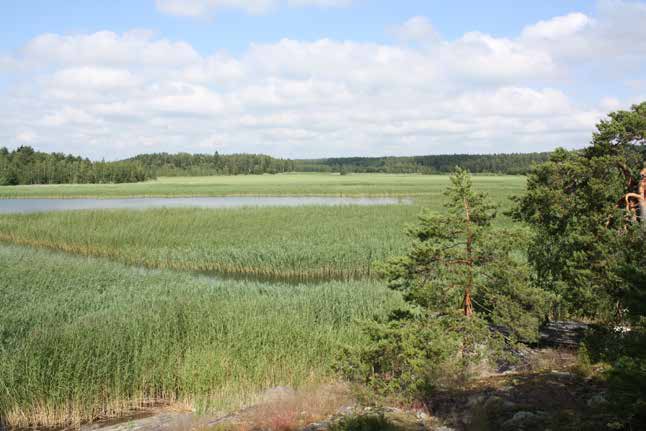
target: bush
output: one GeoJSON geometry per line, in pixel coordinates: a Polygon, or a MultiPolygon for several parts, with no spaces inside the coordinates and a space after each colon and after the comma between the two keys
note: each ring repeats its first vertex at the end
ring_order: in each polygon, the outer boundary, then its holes
{"type": "Polygon", "coordinates": [[[345,376],[353,381],[365,384],[377,393],[384,396],[396,395],[407,400],[422,399],[435,387],[459,384],[467,380],[471,368],[501,355],[503,344],[502,337],[489,331],[487,322],[479,318],[466,319],[458,313],[451,315],[435,316],[426,312],[416,313],[397,312],[392,314],[386,323],[372,322],[366,324],[365,330],[371,341],[366,347],[352,350],[346,349],[338,367],[345,376]]]}

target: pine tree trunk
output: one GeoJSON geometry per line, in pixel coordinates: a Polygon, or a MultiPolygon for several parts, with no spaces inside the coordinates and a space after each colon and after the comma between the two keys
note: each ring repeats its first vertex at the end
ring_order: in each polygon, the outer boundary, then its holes
{"type": "Polygon", "coordinates": [[[471,292],[473,284],[473,259],[472,255],[473,237],[470,214],[470,205],[465,197],[464,202],[467,236],[466,243],[467,265],[467,284],[465,288],[463,304],[464,308],[464,315],[470,318],[473,314],[473,309],[471,296],[471,292]]]}

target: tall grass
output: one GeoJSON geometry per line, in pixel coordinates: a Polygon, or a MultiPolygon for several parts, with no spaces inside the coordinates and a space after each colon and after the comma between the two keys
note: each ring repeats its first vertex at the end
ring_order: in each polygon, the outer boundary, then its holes
{"type": "Polygon", "coordinates": [[[399,303],[398,297],[380,286],[366,282],[331,282],[311,285],[265,284],[256,282],[224,281],[174,272],[136,269],[109,262],[13,246],[0,246],[0,399],[0,417],[14,426],[69,424],[117,413],[150,400],[185,403],[202,409],[217,410],[239,407],[264,388],[280,385],[295,387],[327,379],[330,375],[329,365],[339,344],[359,344],[364,340],[354,320],[385,313],[399,303]]]}
{"type": "MultiPolygon", "coordinates": [[[[340,343],[356,345],[365,341],[354,320],[385,314],[401,302],[398,296],[371,280],[374,261],[402,253],[406,243],[402,226],[414,221],[422,206],[441,209],[441,194],[447,177],[376,175],[327,176],[318,174],[250,177],[183,178],[144,184],[0,188],[2,197],[272,194],[416,194],[416,205],[361,207],[328,207],[208,209],[162,209],[138,211],[82,211],[0,216],[0,280],[0,419],[15,426],[70,424],[116,414],[150,401],[176,402],[207,410],[232,409],[250,401],[265,388],[278,385],[299,386],[331,379],[329,365],[340,343]],[[346,280],[305,284],[220,280],[181,271],[225,273],[237,277],[306,280],[335,278],[346,280]],[[65,251],[67,255],[16,244],[65,251]]],[[[476,177],[478,189],[490,192],[498,202],[505,204],[509,195],[522,191],[523,179],[511,177],[476,177]]]]}
{"type": "Polygon", "coordinates": [[[414,206],[365,207],[351,206],[328,207],[209,209],[159,209],[139,211],[78,211],[0,216],[0,241],[53,249],[86,256],[106,257],[126,264],[154,268],[225,274],[233,276],[262,279],[318,280],[325,279],[356,279],[370,277],[373,271],[373,262],[401,252],[405,243],[403,225],[414,220],[420,209],[414,206]]]}
{"type": "MultiPolygon", "coordinates": [[[[191,208],[173,209],[90,211],[76,211],[22,215],[0,215],[0,241],[46,248],[87,256],[106,257],[127,264],[154,268],[216,273],[245,278],[306,280],[337,279],[343,280],[369,278],[374,274],[373,262],[402,253],[405,245],[404,225],[415,221],[423,206],[442,210],[443,197],[438,191],[436,199],[430,195],[417,197],[414,205],[362,206],[272,208],[198,209],[191,208]]],[[[476,177],[476,184],[480,190],[488,191],[503,207],[509,206],[509,196],[522,190],[522,182],[504,177],[476,177]]]]}
{"type": "MultiPolygon", "coordinates": [[[[427,196],[433,199],[439,197],[449,183],[447,175],[354,174],[342,176],[335,174],[314,173],[308,174],[299,173],[294,174],[197,177],[170,177],[141,183],[123,184],[80,184],[4,186],[0,188],[0,198],[20,198],[53,197],[59,198],[90,197],[201,196],[259,195],[347,195],[404,195],[427,196]]],[[[474,183],[478,186],[489,191],[520,192],[525,183],[524,177],[516,176],[475,176],[474,183]]]]}

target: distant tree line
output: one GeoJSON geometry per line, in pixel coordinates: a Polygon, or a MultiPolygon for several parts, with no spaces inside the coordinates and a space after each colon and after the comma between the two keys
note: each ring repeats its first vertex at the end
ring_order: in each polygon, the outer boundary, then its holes
{"type": "Polygon", "coordinates": [[[543,163],[549,159],[549,153],[525,153],[472,155],[468,154],[440,155],[435,155],[404,157],[357,157],[299,160],[295,161],[297,171],[306,172],[334,172],[347,173],[351,172],[364,173],[416,173],[429,174],[450,173],[458,166],[472,173],[484,173],[518,175],[527,174],[533,165],[543,163]]]}
{"type": "Polygon", "coordinates": [[[355,173],[410,173],[433,174],[450,173],[457,165],[474,173],[509,174],[527,174],[533,165],[545,162],[550,157],[548,153],[473,155],[438,155],[403,157],[356,157],[300,160],[276,158],[260,154],[199,154],[179,153],[175,154],[163,153],[142,154],[120,161],[92,161],[86,158],[60,153],[39,152],[28,146],[22,146],[12,151],[4,147],[0,148],[0,185],[84,183],[115,183],[138,182],[165,176],[255,175],[294,172],[338,172],[342,174],[355,173]]]}
{"type": "Polygon", "coordinates": [[[295,161],[287,159],[280,159],[265,155],[257,154],[238,154],[222,155],[216,152],[212,154],[196,154],[182,153],[174,154],[162,153],[144,154],[138,155],[125,161],[140,163],[149,171],[158,176],[197,176],[220,175],[235,175],[272,174],[295,171],[295,161]]]}
{"type": "Polygon", "coordinates": [[[138,182],[153,178],[154,175],[141,164],[135,161],[96,162],[76,156],[59,153],[48,153],[36,151],[30,146],[22,146],[10,152],[6,147],[0,148],[0,185],[41,184],[88,183],[117,183],[138,182]]]}
{"type": "Polygon", "coordinates": [[[221,155],[217,153],[213,154],[190,154],[186,153],[170,154],[166,153],[144,154],[120,161],[92,161],[86,158],[58,153],[39,152],[28,146],[23,146],[11,151],[4,147],[0,148],[0,185],[84,183],[117,183],[138,182],[156,178],[160,176],[190,176],[271,174],[294,171],[294,160],[279,159],[264,155],[244,154],[221,155]]]}

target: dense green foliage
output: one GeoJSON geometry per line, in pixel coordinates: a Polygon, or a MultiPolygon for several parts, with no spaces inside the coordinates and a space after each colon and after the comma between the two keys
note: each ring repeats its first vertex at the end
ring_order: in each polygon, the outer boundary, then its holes
{"type": "Polygon", "coordinates": [[[295,160],[295,170],[306,172],[340,172],[369,173],[420,173],[424,174],[451,173],[457,165],[473,173],[485,173],[519,175],[528,173],[533,165],[546,161],[550,153],[512,153],[510,154],[474,154],[434,155],[402,157],[354,157],[321,159],[295,160]]]}
{"type": "Polygon", "coordinates": [[[313,285],[295,285],[226,281],[166,271],[148,271],[106,262],[11,246],[1,246],[0,254],[0,417],[17,426],[40,423],[54,425],[90,419],[118,412],[151,399],[192,404],[199,408],[236,408],[264,389],[279,385],[297,386],[323,380],[330,376],[329,366],[339,343],[361,345],[365,340],[353,320],[385,314],[401,302],[377,284],[362,282],[330,282],[313,285]]]}
{"type": "Polygon", "coordinates": [[[274,174],[294,171],[294,161],[285,159],[278,159],[266,155],[254,154],[241,154],[221,155],[217,152],[213,154],[198,154],[180,153],[174,154],[162,153],[142,154],[126,160],[139,163],[156,176],[202,176],[217,175],[274,174]]]}
{"type": "MultiPolygon", "coordinates": [[[[518,199],[518,206],[515,211],[516,218],[529,223],[535,233],[529,247],[529,260],[537,274],[537,279],[541,286],[561,296],[563,312],[591,317],[607,316],[622,309],[635,293],[642,291],[644,281],[638,260],[642,258],[645,232],[626,210],[624,196],[628,193],[637,191],[640,171],[646,159],[646,103],[634,107],[630,112],[621,111],[610,115],[610,120],[601,122],[590,146],[581,152],[556,151],[547,163],[538,166],[529,177],[526,194],[518,199]]],[[[643,308],[632,307],[627,311],[635,317],[642,315],[643,308]]]]}
{"type": "Polygon", "coordinates": [[[465,170],[458,170],[451,180],[451,185],[447,190],[446,212],[441,214],[426,210],[419,218],[419,224],[406,230],[413,243],[406,255],[388,260],[383,270],[389,288],[401,292],[409,308],[393,313],[387,322],[369,324],[368,331],[372,344],[347,353],[346,363],[340,367],[350,378],[361,380],[381,392],[403,394],[423,399],[432,386],[452,381],[448,376],[465,376],[471,366],[499,357],[503,343],[503,333],[507,334],[507,341],[512,343],[519,339],[537,341],[538,327],[549,309],[550,297],[541,290],[529,286],[527,266],[514,255],[518,232],[493,228],[492,223],[496,215],[495,207],[485,194],[474,192],[470,177],[465,170]],[[502,329],[502,333],[490,330],[490,325],[502,329]]]}
{"type": "Polygon", "coordinates": [[[38,152],[27,146],[22,146],[11,152],[6,148],[0,148],[0,186],[24,184],[63,184],[72,183],[76,184],[97,183],[130,183],[143,181],[155,177],[141,163],[134,161],[104,162],[93,162],[88,159],[60,153],[50,153],[38,152]]]}
{"type": "Polygon", "coordinates": [[[646,214],[636,201],[634,208],[627,205],[626,194],[639,192],[640,170],[646,167],[646,102],[625,111],[614,112],[598,125],[591,144],[581,152],[573,153],[562,150],[555,152],[550,161],[537,167],[529,177],[526,194],[517,200],[516,218],[527,222],[533,230],[533,238],[529,245],[529,261],[536,272],[538,285],[559,295],[562,313],[607,321],[606,334],[596,334],[588,341],[596,359],[610,362],[613,366],[608,374],[614,413],[618,416],[614,428],[643,429],[646,401],[646,214]]]}
{"type": "MultiPolygon", "coordinates": [[[[354,174],[343,176],[336,174],[314,173],[268,175],[189,177],[169,177],[143,183],[123,184],[73,184],[38,186],[12,186],[0,187],[0,198],[27,198],[118,197],[223,196],[247,195],[294,196],[323,196],[327,195],[344,196],[422,196],[429,199],[440,197],[448,182],[448,176],[376,174],[354,174]]],[[[525,178],[517,176],[480,176],[475,178],[476,187],[492,194],[497,201],[509,205],[507,198],[511,195],[521,193],[524,189],[525,178]]]]}

